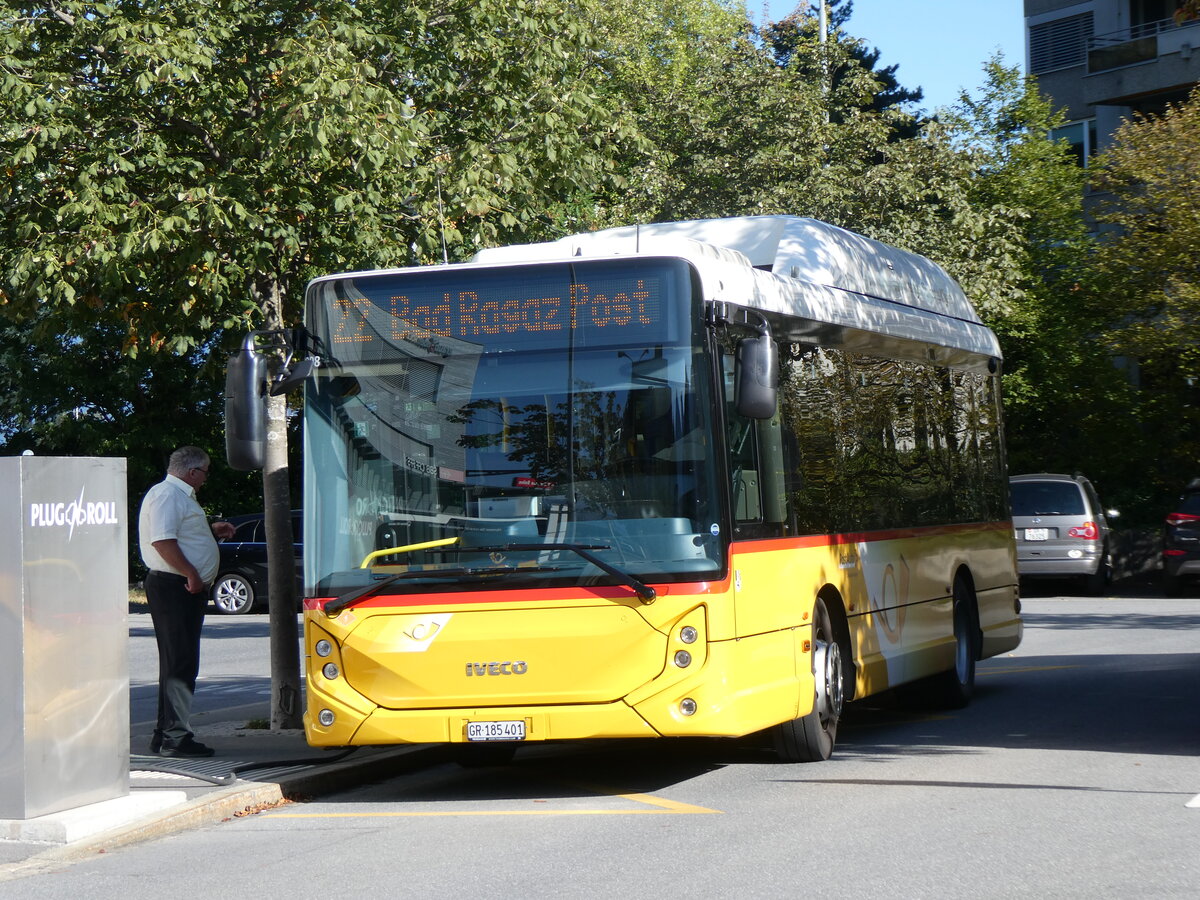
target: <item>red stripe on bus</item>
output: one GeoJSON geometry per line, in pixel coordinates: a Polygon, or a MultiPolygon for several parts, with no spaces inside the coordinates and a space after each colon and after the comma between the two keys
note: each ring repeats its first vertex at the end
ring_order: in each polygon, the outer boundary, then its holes
{"type": "MultiPolygon", "coordinates": [[[[621,601],[635,596],[632,590],[618,586],[610,586],[603,589],[577,588],[549,588],[407,594],[402,595],[382,594],[353,605],[352,609],[437,605],[589,600],[599,599],[621,601]]],[[[735,542],[731,546],[731,556],[904,539],[1009,530],[1013,527],[1009,521],[933,526],[851,533],[810,535],[791,538],[773,538],[735,542]]],[[[723,582],[672,583],[653,586],[660,596],[672,595],[683,596],[728,592],[730,585],[728,576],[723,582]]],[[[330,598],[309,598],[304,601],[305,610],[320,610],[330,598]]]]}
{"type": "Polygon", "coordinates": [[[758,553],[860,543],[870,543],[894,540],[1011,530],[1011,521],[930,526],[851,533],[809,535],[792,538],[769,538],[758,540],[735,542],[731,547],[731,554],[758,553]]]}

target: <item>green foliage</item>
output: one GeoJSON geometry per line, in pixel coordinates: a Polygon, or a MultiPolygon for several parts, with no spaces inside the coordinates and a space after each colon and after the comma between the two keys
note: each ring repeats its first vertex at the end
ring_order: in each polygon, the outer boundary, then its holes
{"type": "MultiPolygon", "coordinates": [[[[848,23],[852,16],[853,3],[834,0],[828,7],[827,31],[829,39],[842,44],[848,55],[847,61],[829,67],[823,75],[834,84],[847,74],[859,69],[869,71],[877,84],[868,102],[872,109],[879,111],[904,104],[917,104],[924,98],[920,87],[913,90],[903,87],[897,79],[898,64],[879,68],[881,50],[868,48],[865,43],[851,37],[848,23]]],[[[807,9],[801,5],[791,14],[780,21],[767,24],[762,30],[762,36],[778,64],[787,67],[797,53],[805,53],[805,48],[819,41],[819,8],[814,4],[807,9]]],[[[898,136],[915,137],[917,122],[907,122],[898,136]]]]}
{"type": "Polygon", "coordinates": [[[1099,485],[1109,503],[1136,509],[1137,453],[1141,446],[1134,387],[1100,338],[1113,318],[1114,308],[1097,294],[1093,244],[1083,212],[1084,174],[1063,143],[1049,137],[1062,118],[1029,80],[996,58],[985,64],[985,83],[973,94],[964,93],[940,119],[956,149],[973,160],[975,175],[968,198],[973,208],[990,210],[999,228],[980,249],[979,261],[997,269],[1007,266],[1015,275],[998,303],[980,305],[989,324],[998,332],[1005,355],[1005,399],[1010,471],[1044,471],[1083,472],[1099,485]]]}
{"type": "Polygon", "coordinates": [[[1127,121],[1115,134],[1112,147],[1095,161],[1095,186],[1106,193],[1096,213],[1097,219],[1117,230],[1103,245],[1099,262],[1107,277],[1119,280],[1121,289],[1132,295],[1128,311],[1134,316],[1124,327],[1109,336],[1115,350],[1134,351],[1145,360],[1171,358],[1178,377],[1200,379],[1200,269],[1197,265],[1197,250],[1200,246],[1200,88],[1184,103],[1169,105],[1164,115],[1127,121]]]}
{"type": "Polygon", "coordinates": [[[626,162],[630,188],[612,203],[611,218],[623,221],[664,221],[683,218],[754,214],[801,213],[846,223],[844,198],[857,190],[858,180],[876,161],[898,126],[912,121],[902,111],[872,109],[877,83],[871,72],[852,57],[850,45],[800,40],[784,65],[743,26],[706,45],[704,52],[688,60],[689,79],[655,78],[653,72],[617,69],[616,76],[649,145],[626,162]],[[835,70],[842,74],[831,82],[824,73],[835,70]]]}
{"type": "Polygon", "coordinates": [[[0,185],[3,289],[14,314],[28,314],[44,302],[86,321],[101,315],[125,323],[131,355],[147,350],[186,351],[222,328],[241,329],[298,320],[300,287],[316,271],[435,260],[446,246],[492,244],[540,227],[539,212],[579,181],[604,183],[610,144],[621,139],[622,131],[598,100],[588,33],[556,2],[453,0],[437,7],[399,0],[321,0],[304,4],[243,0],[154,4],[130,1],[105,4],[66,3],[52,8],[9,6],[13,26],[0,33],[0,151],[8,176],[0,185]]]}
{"type": "MultiPolygon", "coordinates": [[[[146,488],[163,477],[170,451],[183,444],[197,444],[217,454],[224,441],[221,426],[221,369],[205,347],[181,357],[163,356],[152,369],[120,352],[124,335],[119,326],[103,325],[78,333],[62,327],[53,316],[43,313],[36,320],[17,324],[0,319],[0,438],[10,452],[32,451],[60,455],[125,456],[129,461],[130,501],[136,503],[146,488]]],[[[236,513],[245,501],[243,479],[215,470],[211,484],[206,485],[205,500],[213,512],[236,513]]]]}
{"type": "Polygon", "coordinates": [[[1103,344],[1110,353],[1137,359],[1140,382],[1140,421],[1147,458],[1155,463],[1147,467],[1144,480],[1162,495],[1172,495],[1200,472],[1200,286],[1197,252],[1200,245],[1200,88],[1184,103],[1169,105],[1163,115],[1129,120],[1115,133],[1113,145],[1094,162],[1095,186],[1103,193],[1095,217],[1108,228],[1097,257],[1098,299],[1111,310],[1103,344]]]}

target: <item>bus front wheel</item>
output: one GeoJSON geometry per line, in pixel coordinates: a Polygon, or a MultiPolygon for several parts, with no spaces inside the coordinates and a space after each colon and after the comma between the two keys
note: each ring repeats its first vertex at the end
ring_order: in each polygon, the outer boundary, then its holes
{"type": "Polygon", "coordinates": [[[776,754],[782,762],[798,762],[821,761],[830,758],[836,739],[837,726],[844,700],[844,669],[832,617],[825,599],[818,597],[813,615],[811,650],[815,693],[813,708],[809,714],[774,727],[773,735],[776,754]]]}

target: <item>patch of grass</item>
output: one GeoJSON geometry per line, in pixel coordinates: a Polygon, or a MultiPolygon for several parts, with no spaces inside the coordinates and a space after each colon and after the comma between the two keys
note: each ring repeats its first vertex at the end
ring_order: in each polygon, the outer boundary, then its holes
{"type": "Polygon", "coordinates": [[[131,585],[128,592],[129,613],[149,613],[148,604],[144,589],[139,585],[131,585]]]}
{"type": "Polygon", "coordinates": [[[270,730],[270,719],[256,718],[248,721],[243,727],[244,729],[251,730],[270,730]]]}

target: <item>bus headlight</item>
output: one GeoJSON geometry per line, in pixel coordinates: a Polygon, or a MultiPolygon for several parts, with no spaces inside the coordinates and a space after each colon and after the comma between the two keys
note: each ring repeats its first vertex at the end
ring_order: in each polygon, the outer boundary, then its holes
{"type": "Polygon", "coordinates": [[[326,709],[322,709],[318,714],[318,720],[321,725],[325,727],[332,726],[335,720],[335,715],[332,710],[326,709]]]}
{"type": "Polygon", "coordinates": [[[332,663],[327,663],[322,670],[324,677],[328,680],[333,680],[337,678],[339,674],[339,670],[336,664],[332,663]]]}
{"type": "Polygon", "coordinates": [[[683,668],[689,666],[692,660],[692,655],[686,650],[680,650],[675,653],[674,660],[676,666],[683,668]]]}
{"type": "Polygon", "coordinates": [[[327,657],[331,655],[333,648],[331,642],[324,639],[322,639],[317,641],[314,648],[317,655],[321,657],[327,657]]]}
{"type": "Polygon", "coordinates": [[[686,698],[679,702],[679,710],[682,715],[687,716],[693,715],[697,710],[697,704],[692,698],[686,698]]]}
{"type": "Polygon", "coordinates": [[[698,639],[698,633],[695,627],[689,625],[684,627],[680,630],[679,637],[680,641],[686,644],[692,644],[698,639]]]}

